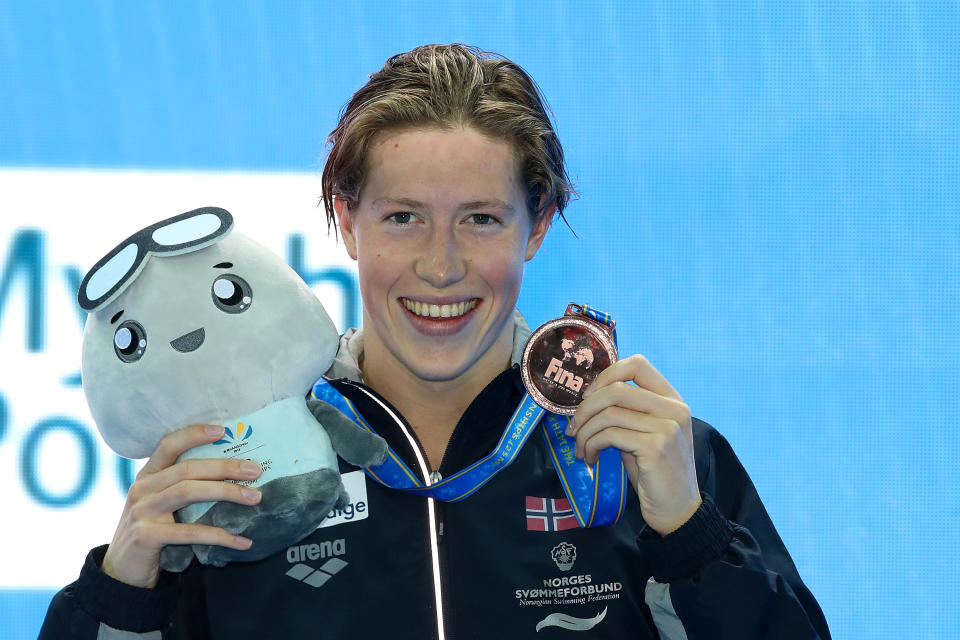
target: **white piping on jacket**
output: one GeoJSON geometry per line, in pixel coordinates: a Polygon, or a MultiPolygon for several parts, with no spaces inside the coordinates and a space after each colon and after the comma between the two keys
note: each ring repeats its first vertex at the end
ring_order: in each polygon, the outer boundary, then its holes
{"type": "Polygon", "coordinates": [[[682,622],[676,612],[671,597],[668,583],[660,583],[650,577],[646,585],[644,599],[651,612],[655,625],[662,640],[689,640],[682,622]]]}
{"type": "MultiPolygon", "coordinates": [[[[445,640],[439,555],[438,536],[436,518],[435,499],[427,498],[430,534],[431,557],[433,574],[438,636],[439,640],[445,640]]],[[[377,397],[362,386],[356,386],[380,406],[394,419],[409,442],[415,454],[423,474],[424,485],[429,487],[432,483],[429,471],[429,467],[423,454],[413,435],[409,433],[402,419],[393,412],[390,407],[382,402],[377,397]]]]}

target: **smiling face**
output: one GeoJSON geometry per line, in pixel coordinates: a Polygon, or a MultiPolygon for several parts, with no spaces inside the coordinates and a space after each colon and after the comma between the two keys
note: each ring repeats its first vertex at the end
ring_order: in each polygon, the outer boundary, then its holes
{"type": "Polygon", "coordinates": [[[549,225],[549,214],[533,224],[525,205],[525,194],[511,144],[487,137],[470,128],[440,129],[430,128],[381,133],[370,148],[366,178],[357,207],[348,210],[342,200],[335,203],[348,253],[357,260],[364,308],[365,376],[372,361],[385,372],[408,374],[429,382],[453,381],[472,373],[490,378],[507,366],[512,349],[512,314],[519,293],[524,262],[534,256],[549,225]]]}

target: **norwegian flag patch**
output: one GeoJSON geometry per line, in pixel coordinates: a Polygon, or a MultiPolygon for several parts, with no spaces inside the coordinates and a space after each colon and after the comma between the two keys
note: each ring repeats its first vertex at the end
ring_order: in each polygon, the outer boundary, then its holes
{"type": "Polygon", "coordinates": [[[526,506],[526,527],[528,531],[559,531],[578,528],[578,523],[568,500],[563,498],[547,498],[526,496],[525,500],[526,506]]]}

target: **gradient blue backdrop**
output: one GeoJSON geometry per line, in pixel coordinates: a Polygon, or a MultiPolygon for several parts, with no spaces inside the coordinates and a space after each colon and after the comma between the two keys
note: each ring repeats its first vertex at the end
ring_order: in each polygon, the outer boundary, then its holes
{"type": "MultiPolygon", "coordinates": [[[[44,2],[0,2],[0,166],[250,170],[314,172],[321,166],[324,139],[344,102],[389,55],[426,42],[462,41],[501,52],[528,68],[548,96],[582,198],[568,209],[577,238],[559,224],[530,268],[520,306],[534,325],[558,313],[571,300],[592,302],[617,317],[624,352],[644,352],[678,388],[695,412],[727,434],[749,471],[807,583],[818,597],[837,638],[948,638],[960,630],[958,439],[960,191],[960,4],[949,2],[447,2],[442,10],[421,2],[44,2]]],[[[0,619],[9,638],[34,636],[51,593],[0,593],[0,619]]]]}

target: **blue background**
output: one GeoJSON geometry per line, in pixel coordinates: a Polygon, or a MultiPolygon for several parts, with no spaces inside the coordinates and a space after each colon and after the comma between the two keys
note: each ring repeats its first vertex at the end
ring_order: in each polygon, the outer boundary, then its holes
{"type": "MultiPolygon", "coordinates": [[[[551,104],[581,197],[568,211],[578,238],[558,224],[528,271],[520,306],[533,326],[559,313],[570,300],[591,302],[618,318],[623,352],[643,352],[673,382],[697,415],[717,426],[736,448],[837,638],[956,638],[960,627],[958,441],[960,203],[960,3],[771,1],[682,3],[448,2],[441,11],[430,3],[184,2],[0,2],[0,166],[318,172],[326,139],[344,102],[388,56],[422,43],[461,41],[498,51],[522,64],[538,81],[551,104]]],[[[9,637],[34,636],[52,592],[0,592],[0,619],[9,637]]]]}

